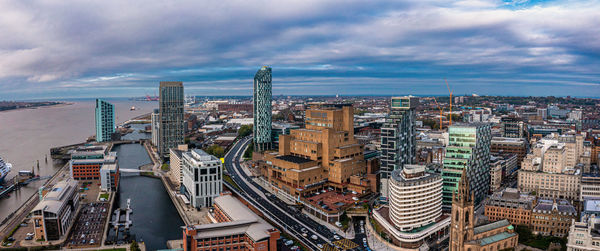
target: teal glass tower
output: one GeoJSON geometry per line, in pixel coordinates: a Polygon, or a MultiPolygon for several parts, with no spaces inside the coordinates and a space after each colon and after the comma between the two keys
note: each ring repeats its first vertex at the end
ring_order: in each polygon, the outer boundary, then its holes
{"type": "Polygon", "coordinates": [[[96,134],[96,141],[101,142],[110,141],[112,135],[115,131],[116,126],[115,125],[115,114],[114,105],[101,99],[96,99],[95,112],[96,134]]]}
{"type": "Polygon", "coordinates": [[[490,182],[490,156],[491,134],[491,126],[486,123],[473,123],[467,124],[453,125],[449,127],[449,142],[447,147],[442,171],[443,183],[443,208],[450,211],[452,204],[452,194],[457,190],[463,170],[466,169],[466,176],[469,180],[471,192],[475,195],[475,204],[478,205],[485,197],[489,190],[490,182]]]}
{"type": "Polygon", "coordinates": [[[258,70],[254,77],[253,92],[253,130],[254,150],[260,152],[271,149],[272,145],[272,88],[272,71],[270,67],[264,66],[258,70]]]}

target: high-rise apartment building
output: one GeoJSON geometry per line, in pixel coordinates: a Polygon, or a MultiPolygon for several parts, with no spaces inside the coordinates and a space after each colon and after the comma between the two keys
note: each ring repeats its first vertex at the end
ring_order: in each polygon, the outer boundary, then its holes
{"type": "Polygon", "coordinates": [[[381,182],[381,193],[382,197],[388,197],[388,180],[394,170],[402,168],[406,164],[414,164],[416,161],[416,137],[415,122],[416,114],[415,110],[420,100],[416,97],[407,96],[405,97],[391,97],[390,111],[381,130],[381,166],[380,170],[381,182]]]}
{"type": "Polygon", "coordinates": [[[199,149],[193,149],[193,150],[182,153],[182,164],[183,184],[183,193],[189,200],[191,205],[197,208],[212,206],[214,198],[219,196],[222,191],[222,163],[217,157],[210,155],[199,149]]]}
{"type": "Polygon", "coordinates": [[[264,66],[258,70],[254,77],[253,92],[253,131],[254,151],[261,152],[272,148],[272,138],[271,140],[272,132],[272,124],[271,126],[272,118],[272,71],[270,67],[264,66]]]}
{"type": "Polygon", "coordinates": [[[442,172],[443,182],[443,204],[445,209],[450,209],[453,194],[456,190],[461,177],[461,172],[465,169],[470,184],[470,188],[475,196],[475,205],[479,204],[485,197],[489,190],[490,182],[490,156],[491,126],[486,123],[473,123],[471,124],[456,124],[449,127],[449,143],[446,149],[446,153],[442,172]]]}
{"type": "Polygon", "coordinates": [[[159,109],[154,109],[152,114],[151,115],[151,141],[154,146],[158,148],[160,140],[159,134],[160,134],[159,130],[160,126],[159,127],[160,123],[159,109]]]}
{"type": "Polygon", "coordinates": [[[158,147],[160,156],[164,158],[169,157],[169,149],[176,147],[179,145],[184,144],[184,91],[182,82],[160,82],[159,99],[159,147],[158,147]]]}
{"type": "Polygon", "coordinates": [[[115,123],[115,114],[114,105],[101,99],[96,99],[95,112],[96,134],[96,141],[101,142],[110,141],[112,136],[115,131],[116,126],[115,123]]]}

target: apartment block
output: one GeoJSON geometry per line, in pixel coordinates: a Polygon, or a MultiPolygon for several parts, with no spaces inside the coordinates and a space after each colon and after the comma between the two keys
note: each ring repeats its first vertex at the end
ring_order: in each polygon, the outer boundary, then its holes
{"type": "Polygon", "coordinates": [[[169,168],[168,177],[171,182],[178,188],[180,188],[183,181],[183,167],[182,156],[183,152],[188,151],[188,145],[180,145],[176,148],[170,148],[170,155],[169,162],[170,160],[169,168]]]}
{"type": "Polygon", "coordinates": [[[508,116],[510,117],[505,117],[501,118],[500,123],[501,121],[501,127],[502,137],[513,138],[522,138],[525,136],[524,123],[522,119],[517,117],[512,117],[508,116]]]}
{"type": "Polygon", "coordinates": [[[253,85],[253,135],[254,151],[261,152],[272,149],[272,92],[272,68],[264,66],[259,69],[255,75],[253,85]]]}
{"type": "Polygon", "coordinates": [[[160,156],[164,158],[169,157],[169,149],[177,147],[179,145],[184,144],[184,88],[182,82],[160,82],[159,91],[159,138],[158,147],[160,156]]]}
{"type": "Polygon", "coordinates": [[[114,105],[101,99],[96,99],[95,111],[96,141],[99,142],[110,141],[114,132],[116,128],[115,119],[115,112],[114,105]]]}
{"type": "Polygon", "coordinates": [[[388,180],[394,170],[401,169],[406,164],[416,164],[416,131],[415,126],[416,114],[415,110],[419,103],[418,97],[407,96],[405,97],[391,97],[390,110],[381,129],[381,167],[380,171],[381,185],[381,197],[388,197],[388,180]]]}

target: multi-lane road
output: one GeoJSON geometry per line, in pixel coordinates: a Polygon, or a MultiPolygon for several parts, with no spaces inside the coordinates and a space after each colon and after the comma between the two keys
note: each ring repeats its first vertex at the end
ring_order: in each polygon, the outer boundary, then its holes
{"type": "MultiPolygon", "coordinates": [[[[237,191],[242,197],[259,210],[272,222],[278,225],[285,232],[293,236],[301,242],[307,247],[313,250],[319,250],[324,245],[328,244],[332,245],[336,241],[335,234],[329,229],[288,205],[275,196],[271,194],[263,188],[255,183],[241,168],[240,161],[246,147],[251,141],[251,137],[247,137],[238,141],[225,156],[225,167],[235,183],[238,185],[241,191],[236,188],[226,184],[229,188],[237,191]]],[[[359,247],[357,250],[363,249],[359,247]]]]}

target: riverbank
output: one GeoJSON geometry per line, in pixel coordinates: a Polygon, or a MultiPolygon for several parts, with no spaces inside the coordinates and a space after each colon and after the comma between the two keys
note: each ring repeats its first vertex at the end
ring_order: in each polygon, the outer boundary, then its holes
{"type": "Polygon", "coordinates": [[[18,110],[25,109],[31,109],[44,108],[57,107],[69,105],[74,104],[60,101],[35,102],[14,102],[0,101],[0,112],[5,112],[18,110]]]}

